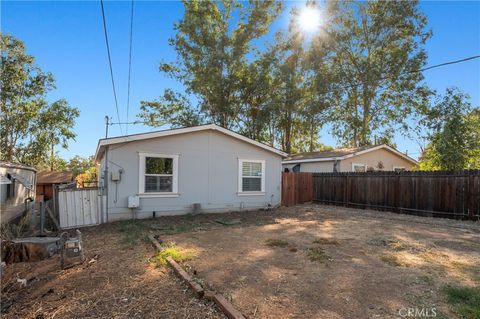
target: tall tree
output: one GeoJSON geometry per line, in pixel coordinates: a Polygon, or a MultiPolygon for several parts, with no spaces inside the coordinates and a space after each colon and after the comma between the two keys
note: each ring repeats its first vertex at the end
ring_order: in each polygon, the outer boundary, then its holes
{"type": "Polygon", "coordinates": [[[426,63],[426,53],[423,46],[432,33],[426,29],[426,16],[418,10],[418,1],[381,1],[349,2],[338,2],[338,13],[335,18],[333,36],[336,42],[334,63],[340,79],[339,88],[342,92],[343,103],[337,105],[332,114],[335,121],[334,132],[345,144],[362,145],[371,144],[373,135],[391,137],[395,129],[408,129],[407,118],[415,115],[417,111],[422,111],[427,104],[430,91],[421,82],[424,76],[419,71],[426,63]]]}
{"type": "Polygon", "coordinates": [[[0,133],[1,159],[7,161],[16,161],[27,164],[34,165],[46,160],[50,157],[53,163],[54,157],[53,147],[58,144],[67,147],[67,140],[76,137],[72,130],[75,119],[79,114],[78,109],[72,107],[64,100],[60,100],[49,105],[45,99],[46,93],[54,88],[54,80],[52,74],[43,72],[35,63],[34,57],[27,54],[24,43],[9,35],[1,34],[1,61],[0,124],[2,128],[0,133]]]}
{"type": "MultiPolygon", "coordinates": [[[[272,0],[264,1],[251,1],[244,3],[232,0],[213,1],[185,0],[184,5],[185,10],[184,17],[175,26],[176,33],[174,38],[170,40],[170,44],[177,51],[178,59],[173,63],[161,63],[160,71],[181,82],[190,98],[197,101],[198,105],[193,107],[177,94],[166,91],[159,101],[143,103],[140,118],[151,121],[151,114],[159,111],[168,114],[166,106],[174,104],[178,110],[177,114],[189,114],[198,119],[205,118],[224,127],[231,128],[235,127],[238,114],[242,104],[239,99],[240,85],[245,82],[242,76],[249,61],[249,55],[255,52],[253,41],[260,38],[268,32],[268,27],[281,10],[281,3],[272,0]]],[[[164,119],[156,117],[161,124],[164,119]]]]}
{"type": "Polygon", "coordinates": [[[428,138],[429,142],[422,156],[419,169],[423,170],[443,170],[466,169],[476,169],[480,168],[480,108],[472,108],[467,95],[455,88],[449,88],[443,97],[438,99],[437,103],[429,110],[423,122],[429,130],[428,138]]]}

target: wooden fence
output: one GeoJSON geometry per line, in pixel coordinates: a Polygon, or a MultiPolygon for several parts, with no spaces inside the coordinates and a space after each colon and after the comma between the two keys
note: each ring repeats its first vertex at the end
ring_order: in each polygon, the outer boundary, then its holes
{"type": "MultiPolygon", "coordinates": [[[[480,170],[467,170],[465,171],[412,172],[325,173],[313,173],[313,200],[320,203],[332,204],[352,207],[373,209],[427,216],[477,220],[480,220],[480,170]]],[[[295,184],[294,193],[303,188],[295,184]]],[[[288,198],[296,198],[296,195],[289,194],[288,198]]]]}
{"type": "Polygon", "coordinates": [[[308,202],[313,200],[313,173],[286,173],[285,171],[282,175],[282,205],[286,206],[290,206],[303,203],[308,202]]]}

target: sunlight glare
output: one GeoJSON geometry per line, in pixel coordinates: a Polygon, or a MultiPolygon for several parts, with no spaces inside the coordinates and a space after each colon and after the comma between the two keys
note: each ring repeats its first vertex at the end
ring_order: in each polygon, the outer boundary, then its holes
{"type": "Polygon", "coordinates": [[[317,31],[320,26],[321,20],[321,15],[319,10],[315,7],[307,6],[302,9],[299,16],[299,23],[301,28],[306,32],[312,32],[317,31]]]}

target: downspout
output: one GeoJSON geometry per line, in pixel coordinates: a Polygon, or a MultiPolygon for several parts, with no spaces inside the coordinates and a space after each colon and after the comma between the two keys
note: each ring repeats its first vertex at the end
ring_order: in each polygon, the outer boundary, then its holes
{"type": "Polygon", "coordinates": [[[335,173],[339,172],[338,167],[339,163],[340,165],[340,160],[337,159],[339,158],[335,158],[333,168],[333,172],[335,173]]]}
{"type": "Polygon", "coordinates": [[[109,191],[108,184],[109,179],[108,160],[108,154],[109,146],[106,146],[105,155],[105,164],[104,183],[104,188],[106,199],[105,211],[106,217],[106,223],[108,223],[108,206],[109,202],[108,195],[109,191]]]}

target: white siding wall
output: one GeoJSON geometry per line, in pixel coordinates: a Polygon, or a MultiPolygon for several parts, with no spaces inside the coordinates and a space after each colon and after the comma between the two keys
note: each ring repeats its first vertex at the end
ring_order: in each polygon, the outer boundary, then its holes
{"type": "Polygon", "coordinates": [[[197,132],[158,138],[121,144],[111,145],[108,152],[110,176],[113,170],[124,169],[120,182],[116,183],[109,180],[108,203],[109,221],[132,217],[132,212],[127,206],[128,196],[137,194],[139,190],[139,153],[156,153],[172,155],[179,155],[178,174],[178,197],[165,198],[153,197],[141,197],[140,202],[140,208],[137,212],[137,217],[151,217],[154,210],[157,216],[162,215],[184,214],[192,211],[192,204],[201,203],[202,211],[217,212],[237,210],[243,207],[247,209],[254,208],[261,208],[269,203],[276,205],[280,204],[281,184],[281,156],[218,132],[210,131],[197,132]],[[238,196],[238,159],[266,160],[265,187],[265,195],[238,196]]]}
{"type": "MultiPolygon", "coordinates": [[[[300,165],[300,172],[312,172],[316,173],[323,172],[333,172],[334,162],[332,161],[327,161],[325,162],[321,162],[299,163],[300,165]]],[[[297,164],[283,164],[283,168],[288,168],[290,172],[292,172],[292,168],[297,164]]]]}
{"type": "Polygon", "coordinates": [[[7,185],[0,185],[0,218],[2,224],[7,222],[21,215],[25,210],[25,200],[30,197],[35,200],[35,182],[36,172],[28,169],[16,168],[1,166],[0,171],[1,175],[6,175],[8,173],[17,175],[22,177],[22,178],[33,186],[32,190],[27,189],[23,184],[17,181],[14,184],[15,189],[13,198],[7,198],[7,185]]]}

